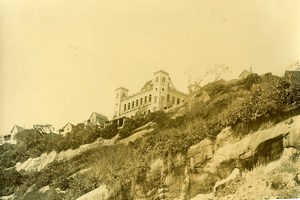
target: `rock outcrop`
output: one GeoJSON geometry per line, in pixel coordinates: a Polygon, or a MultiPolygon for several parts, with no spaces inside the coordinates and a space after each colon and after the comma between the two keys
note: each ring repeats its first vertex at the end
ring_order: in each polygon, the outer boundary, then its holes
{"type": "Polygon", "coordinates": [[[208,159],[212,158],[213,154],[213,143],[210,139],[206,138],[199,143],[190,147],[188,150],[187,155],[190,161],[191,169],[195,169],[194,168],[204,164],[208,159]]]}
{"type": "Polygon", "coordinates": [[[278,124],[271,128],[264,130],[260,130],[254,133],[248,135],[239,141],[232,144],[228,144],[224,146],[219,148],[214,154],[212,158],[204,168],[204,170],[212,173],[217,174],[222,178],[224,178],[228,176],[234,168],[247,168],[251,169],[255,163],[267,163],[274,160],[279,159],[283,151],[284,137],[285,139],[285,146],[289,146],[298,147],[298,141],[296,141],[300,134],[299,130],[300,116],[295,116],[297,117],[293,117],[293,123],[288,123],[291,119],[285,121],[278,124]]]}
{"type": "MultiPolygon", "coordinates": [[[[216,192],[224,187],[228,187],[229,189],[234,189],[234,185],[230,184],[233,182],[239,182],[235,178],[241,179],[241,170],[252,169],[259,164],[267,164],[263,172],[265,174],[271,174],[278,169],[280,170],[284,164],[290,162],[294,155],[298,155],[297,150],[300,146],[300,116],[296,116],[267,129],[257,131],[246,136],[240,140],[235,140],[231,129],[229,128],[224,129],[216,139],[214,143],[208,139],[203,140],[189,149],[187,155],[190,161],[191,173],[191,185],[189,193],[192,194],[197,191],[202,194],[195,197],[192,199],[216,199],[211,194],[205,195],[208,191],[204,192],[200,192],[201,188],[205,187],[202,183],[214,179],[214,186],[212,191],[216,192]],[[227,137],[230,138],[229,142],[225,141],[227,137]],[[193,182],[198,188],[192,186],[193,182]],[[211,179],[206,179],[205,177],[209,177],[211,179]]],[[[293,174],[286,174],[285,179],[287,179],[282,184],[286,187],[292,188],[296,186],[300,176],[297,171],[293,174]]],[[[252,180],[253,185],[265,188],[268,183],[263,180],[252,180]]],[[[276,197],[270,188],[265,196],[272,197],[276,197]]],[[[227,195],[228,199],[233,199],[238,197],[227,195]]],[[[207,187],[211,187],[208,183],[207,187]]],[[[252,185],[248,187],[253,187],[252,185]]]]}
{"type": "Polygon", "coordinates": [[[103,185],[101,186],[96,189],[91,191],[92,192],[87,193],[84,195],[76,199],[77,200],[107,200],[109,197],[109,192],[106,186],[107,185],[103,185]]]}

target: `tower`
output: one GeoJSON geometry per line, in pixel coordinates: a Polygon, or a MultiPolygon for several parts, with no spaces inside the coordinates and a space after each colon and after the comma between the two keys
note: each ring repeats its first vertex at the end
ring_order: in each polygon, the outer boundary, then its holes
{"type": "Polygon", "coordinates": [[[168,92],[168,88],[170,80],[169,74],[166,72],[162,70],[161,70],[154,73],[153,84],[153,109],[154,111],[158,110],[162,110],[167,104],[168,92]]]}
{"type": "Polygon", "coordinates": [[[123,87],[122,87],[115,89],[115,99],[114,114],[114,118],[118,117],[119,115],[120,117],[121,109],[122,109],[121,106],[122,99],[128,96],[128,92],[129,90],[123,87]]]}

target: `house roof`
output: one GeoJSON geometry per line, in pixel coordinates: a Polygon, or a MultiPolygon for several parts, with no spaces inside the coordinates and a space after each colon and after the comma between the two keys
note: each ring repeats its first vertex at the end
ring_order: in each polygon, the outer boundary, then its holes
{"type": "Polygon", "coordinates": [[[141,91],[149,90],[153,88],[153,85],[152,80],[150,80],[146,82],[142,88],[141,91]]]}
{"type": "Polygon", "coordinates": [[[96,118],[102,119],[108,121],[108,120],[107,116],[100,114],[96,112],[93,112],[90,117],[91,118],[94,113],[96,116],[96,118]]]}
{"type": "Polygon", "coordinates": [[[16,128],[18,132],[20,132],[24,130],[25,130],[25,129],[17,125],[15,125],[10,132],[11,134],[15,128],[16,128]]]}
{"type": "Polygon", "coordinates": [[[71,123],[67,123],[66,125],[59,129],[59,130],[63,130],[68,124],[71,124],[72,128],[73,127],[75,126],[71,123]]]}
{"type": "Polygon", "coordinates": [[[169,75],[169,73],[163,70],[160,70],[154,73],[155,74],[160,73],[164,73],[168,75],[169,75]]]}
{"type": "Polygon", "coordinates": [[[239,76],[240,78],[244,78],[253,73],[245,69],[243,71],[239,76]]]}

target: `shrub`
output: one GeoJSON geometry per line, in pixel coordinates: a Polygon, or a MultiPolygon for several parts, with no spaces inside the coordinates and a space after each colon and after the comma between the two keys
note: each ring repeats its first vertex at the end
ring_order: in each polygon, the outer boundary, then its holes
{"type": "Polygon", "coordinates": [[[110,139],[114,137],[114,136],[118,134],[117,124],[112,124],[105,127],[105,128],[99,131],[99,136],[105,139],[110,139]]]}
{"type": "Polygon", "coordinates": [[[260,76],[254,73],[249,75],[244,79],[243,78],[241,82],[243,83],[241,85],[247,89],[247,90],[251,90],[252,86],[257,83],[261,82],[261,80],[260,76]]]}
{"type": "Polygon", "coordinates": [[[0,196],[5,196],[9,195],[13,193],[15,189],[23,183],[23,176],[18,172],[14,169],[4,170],[6,169],[1,168],[0,171],[0,196]]]}

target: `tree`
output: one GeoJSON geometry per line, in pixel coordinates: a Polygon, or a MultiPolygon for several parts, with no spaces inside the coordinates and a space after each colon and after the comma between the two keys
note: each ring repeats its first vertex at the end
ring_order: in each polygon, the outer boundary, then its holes
{"type": "Polygon", "coordinates": [[[224,64],[217,64],[213,69],[208,71],[207,74],[209,74],[213,76],[213,82],[221,79],[221,77],[227,73],[231,72],[231,71],[230,67],[224,64]]]}

